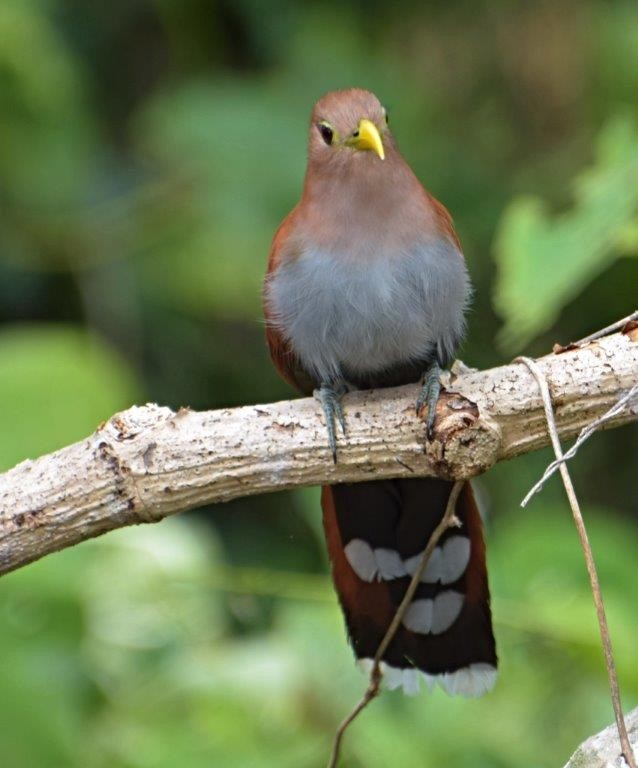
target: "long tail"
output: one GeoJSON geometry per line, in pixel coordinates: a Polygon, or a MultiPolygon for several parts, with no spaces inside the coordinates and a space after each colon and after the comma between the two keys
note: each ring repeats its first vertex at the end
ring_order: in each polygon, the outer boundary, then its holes
{"type": "MultiPolygon", "coordinates": [[[[444,513],[453,483],[435,478],[375,481],[323,487],[322,499],[325,529],[335,585],[345,616],[348,631],[355,654],[362,666],[368,669],[405,592],[429,537],[444,513]]],[[[383,656],[382,668],[384,684],[389,688],[403,687],[405,693],[417,693],[421,677],[430,689],[437,682],[449,693],[473,697],[482,695],[492,688],[496,679],[497,656],[492,628],[482,525],[470,483],[466,483],[459,497],[456,512],[462,527],[447,530],[431,557],[413,600],[394,639],[383,656]]]]}

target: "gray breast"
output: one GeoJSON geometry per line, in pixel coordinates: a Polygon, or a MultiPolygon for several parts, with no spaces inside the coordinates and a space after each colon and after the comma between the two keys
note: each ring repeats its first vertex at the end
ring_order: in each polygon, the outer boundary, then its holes
{"type": "Polygon", "coordinates": [[[344,370],[359,374],[388,370],[394,366],[429,358],[435,351],[443,362],[452,356],[462,336],[464,325],[463,314],[470,296],[470,284],[462,255],[449,240],[440,239],[425,242],[404,254],[376,254],[365,260],[349,258],[347,255],[307,250],[297,258],[284,261],[271,276],[266,288],[266,296],[274,321],[306,369],[321,382],[342,378],[344,370]]]}

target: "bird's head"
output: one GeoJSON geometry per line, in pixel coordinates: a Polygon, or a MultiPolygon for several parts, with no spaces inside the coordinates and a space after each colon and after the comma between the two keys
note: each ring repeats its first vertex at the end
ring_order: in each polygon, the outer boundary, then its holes
{"type": "Polygon", "coordinates": [[[365,157],[365,161],[380,163],[385,160],[387,151],[393,145],[388,126],[388,114],[376,96],[371,92],[361,89],[355,88],[328,93],[315,104],[311,119],[309,145],[309,159],[311,163],[348,167],[355,158],[365,157]]]}
{"type": "Polygon", "coordinates": [[[413,239],[414,229],[427,227],[430,218],[422,187],[399,152],[389,129],[387,112],[374,94],[362,89],[354,88],[328,93],[316,103],[312,113],[309,137],[308,161],[301,202],[295,215],[305,239],[328,249],[352,252],[357,242],[364,250],[369,250],[370,244],[397,231],[413,239]],[[388,230],[388,221],[395,221],[394,225],[388,230]]]}

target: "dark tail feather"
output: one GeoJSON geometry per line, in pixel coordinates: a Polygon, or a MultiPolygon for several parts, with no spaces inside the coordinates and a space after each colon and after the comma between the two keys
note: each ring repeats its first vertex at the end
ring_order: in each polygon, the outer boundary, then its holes
{"type": "MultiPolygon", "coordinates": [[[[429,537],[444,513],[452,483],[433,478],[370,482],[324,487],[322,497],[325,530],[336,589],[343,609],[350,638],[357,658],[368,668],[403,596],[429,537]]],[[[482,524],[470,484],[466,483],[459,497],[456,512],[462,527],[447,530],[433,553],[401,626],[383,657],[384,682],[390,688],[402,687],[407,694],[418,691],[420,677],[430,689],[437,682],[452,695],[479,696],[493,688],[496,677],[497,657],[492,629],[482,524]]]]}

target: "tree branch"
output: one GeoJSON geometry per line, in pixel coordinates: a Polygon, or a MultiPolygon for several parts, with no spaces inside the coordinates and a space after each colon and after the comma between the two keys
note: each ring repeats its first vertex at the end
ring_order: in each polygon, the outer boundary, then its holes
{"type": "MultiPolygon", "coordinates": [[[[607,670],[611,699],[616,721],[619,739],[623,756],[629,768],[637,768],[634,754],[629,739],[622,709],[621,697],[611,639],[608,627],[605,608],[595,560],[574,486],[567,465],[563,460],[564,456],[557,430],[553,408],[552,398],[547,381],[536,362],[526,357],[521,357],[517,360],[524,363],[535,376],[542,395],[550,437],[565,490],[579,537],[588,574],[601,637],[601,642],[607,670]]],[[[603,416],[591,424],[599,426],[614,412],[615,406],[603,416]]],[[[628,393],[633,396],[636,390],[635,385],[628,393]]],[[[630,398],[625,395],[617,403],[630,398]]]]}
{"type": "MultiPolygon", "coordinates": [[[[620,754],[617,729],[615,723],[584,741],[572,755],[565,768],[619,768],[626,765],[620,754]]],[[[638,708],[628,713],[625,719],[631,744],[638,752],[638,708]]]]}
{"type": "MultiPolygon", "coordinates": [[[[11,571],[47,554],[122,526],[159,520],[174,513],[205,504],[297,486],[418,475],[438,475],[458,480],[480,474],[499,461],[541,448],[549,442],[542,400],[532,374],[522,365],[513,364],[485,371],[464,371],[452,377],[437,409],[437,438],[430,444],[425,440],[424,423],[413,415],[418,386],[348,394],[344,399],[349,435],[339,443],[339,461],[335,466],[330,459],[320,407],[312,398],[198,413],[184,408],[177,412],[155,405],[134,407],[111,418],[87,439],[38,459],[25,461],[0,477],[0,573],[11,571]]],[[[634,330],[539,359],[541,370],[550,383],[560,437],[570,438],[605,412],[638,380],[638,337],[634,330]]],[[[638,404],[631,402],[605,424],[605,429],[638,420],[638,404]]]]}

